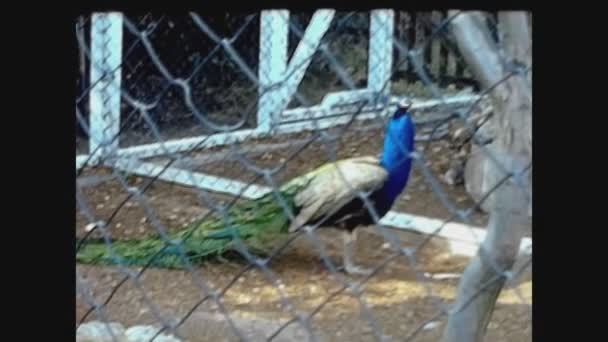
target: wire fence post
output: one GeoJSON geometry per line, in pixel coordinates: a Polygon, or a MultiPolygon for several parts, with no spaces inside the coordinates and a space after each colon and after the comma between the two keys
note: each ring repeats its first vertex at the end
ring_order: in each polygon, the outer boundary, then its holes
{"type": "Polygon", "coordinates": [[[390,81],[392,69],[393,51],[394,10],[373,10],[370,16],[370,34],[368,68],[368,89],[376,94],[380,93],[387,96],[390,92],[390,81]]]}
{"type": "Polygon", "coordinates": [[[289,28],[288,24],[289,18],[289,10],[266,10],[261,12],[260,21],[260,35],[259,68],[258,75],[260,87],[259,89],[260,95],[258,105],[258,118],[257,129],[266,132],[270,132],[273,126],[278,120],[277,113],[275,109],[279,100],[281,87],[271,90],[265,90],[280,81],[284,75],[287,68],[288,38],[289,28]]]}
{"type": "Polygon", "coordinates": [[[89,144],[91,152],[100,151],[93,159],[109,155],[115,152],[119,146],[119,139],[114,137],[119,134],[120,122],[121,90],[121,72],[123,25],[123,17],[121,13],[96,13],[92,14],[91,37],[91,59],[90,78],[92,86],[89,96],[90,118],[90,139],[89,144]]]}

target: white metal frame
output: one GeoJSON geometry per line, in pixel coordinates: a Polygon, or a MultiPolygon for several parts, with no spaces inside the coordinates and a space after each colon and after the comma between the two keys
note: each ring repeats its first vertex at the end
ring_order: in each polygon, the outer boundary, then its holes
{"type": "Polygon", "coordinates": [[[123,18],[120,13],[96,13],[92,15],[91,34],[91,60],[97,67],[90,67],[90,79],[93,85],[90,91],[89,100],[90,113],[89,124],[90,133],[89,152],[98,151],[94,157],[110,154],[118,149],[119,144],[118,138],[112,139],[119,133],[120,121],[120,100],[121,74],[119,67],[121,63],[122,53],[123,18]]]}
{"type": "MultiPolygon", "coordinates": [[[[319,105],[306,108],[286,109],[303,77],[312,55],[317,49],[335,14],[335,10],[320,10],[316,11],[304,33],[303,38],[289,62],[287,56],[289,10],[270,10],[261,12],[260,37],[265,43],[260,47],[259,64],[259,74],[260,90],[280,83],[270,91],[260,91],[257,127],[233,132],[173,140],[120,149],[118,137],[110,143],[109,139],[118,133],[120,121],[120,104],[121,72],[109,73],[120,66],[122,55],[123,18],[121,13],[95,13],[92,18],[91,41],[91,82],[98,82],[91,90],[89,101],[90,113],[90,152],[95,151],[101,143],[100,152],[91,158],[96,160],[102,156],[116,156],[111,165],[121,170],[144,176],[153,177],[162,171],[162,165],[138,160],[163,154],[189,150],[199,143],[201,148],[224,145],[270,134],[283,134],[330,127],[348,122],[349,117],[338,115],[352,113],[352,106],[347,105],[382,91],[388,96],[391,89],[382,87],[390,77],[392,64],[393,46],[392,42],[394,14],[392,10],[373,10],[370,16],[370,31],[368,88],[327,94],[319,105]],[[110,74],[114,76],[102,78],[110,74]]],[[[248,185],[238,181],[173,167],[169,167],[159,178],[166,181],[222,193],[235,194],[242,193],[245,198],[254,198],[270,190],[264,187],[248,185]]],[[[475,252],[483,238],[483,230],[454,223],[447,225],[438,235],[461,247],[464,242],[469,248],[457,253],[468,255],[475,252]]],[[[441,220],[394,212],[390,212],[382,221],[384,225],[426,233],[436,229],[441,220]]],[[[476,95],[450,97],[445,101],[455,104],[466,104],[478,99],[476,95]]],[[[378,107],[365,107],[357,119],[363,120],[378,116],[378,107]]],[[[413,109],[439,106],[440,100],[414,101],[413,109]]],[[[89,156],[80,154],[76,159],[76,168],[80,168],[89,156]]],[[[531,246],[531,239],[522,242],[522,250],[527,251],[531,246]]],[[[399,99],[391,96],[388,103],[394,105],[399,99]]]]}

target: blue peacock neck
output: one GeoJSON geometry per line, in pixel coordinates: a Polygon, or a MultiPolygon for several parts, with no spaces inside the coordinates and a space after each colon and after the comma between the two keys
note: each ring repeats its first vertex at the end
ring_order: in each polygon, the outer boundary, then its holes
{"type": "Polygon", "coordinates": [[[407,184],[411,168],[411,159],[408,154],[414,149],[414,125],[411,119],[407,113],[396,113],[401,114],[393,118],[389,124],[385,133],[383,149],[380,164],[388,171],[388,178],[384,185],[377,193],[376,199],[376,204],[379,214],[383,215],[388,211],[407,184]]]}

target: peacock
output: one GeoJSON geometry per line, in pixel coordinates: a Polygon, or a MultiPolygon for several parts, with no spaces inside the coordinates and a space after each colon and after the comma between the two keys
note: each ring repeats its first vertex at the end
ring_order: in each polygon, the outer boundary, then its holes
{"type": "Polygon", "coordinates": [[[342,230],[343,240],[343,270],[348,274],[366,275],[371,271],[353,263],[353,250],[359,228],[374,224],[374,217],[381,218],[388,212],[407,184],[410,173],[414,146],[415,126],[409,112],[412,102],[406,99],[399,103],[385,130],[383,150],[380,158],[370,156],[356,157],[330,162],[285,183],[279,189],[279,196],[274,191],[258,198],[235,204],[221,215],[216,214],[169,235],[169,240],[158,237],[113,241],[108,246],[103,239],[87,241],[77,252],[76,261],[85,264],[110,265],[119,262],[125,265],[140,266],[148,264],[153,267],[176,269],[185,268],[179,249],[179,245],[191,264],[198,264],[211,259],[224,259],[232,255],[242,256],[239,246],[245,245],[248,252],[261,257],[269,254],[272,248],[281,240],[300,229],[308,229],[314,227],[332,227],[342,230]],[[361,199],[360,192],[366,193],[368,201],[361,199]],[[373,215],[366,202],[373,204],[373,215]],[[287,215],[287,210],[291,211],[293,216],[287,215]],[[237,243],[236,236],[242,244],[237,243]]]}

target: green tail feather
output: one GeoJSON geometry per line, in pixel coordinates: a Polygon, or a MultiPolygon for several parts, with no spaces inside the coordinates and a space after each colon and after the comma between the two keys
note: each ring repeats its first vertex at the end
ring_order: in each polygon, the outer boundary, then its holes
{"type": "MultiPolygon", "coordinates": [[[[180,245],[191,263],[195,265],[207,260],[220,257],[227,258],[233,255],[238,255],[233,234],[238,236],[251,253],[261,256],[269,253],[276,242],[287,234],[290,222],[288,217],[271,192],[261,198],[244,202],[234,206],[228,211],[228,219],[232,226],[221,217],[213,216],[205,220],[193,224],[185,229],[170,235],[171,239],[180,245]]],[[[185,265],[180,255],[176,245],[167,245],[159,236],[138,240],[130,240],[112,241],[113,256],[103,240],[87,241],[76,255],[77,262],[85,264],[110,265],[119,263],[129,266],[143,266],[149,263],[151,258],[155,256],[151,266],[155,267],[175,269],[183,269],[185,265]]],[[[297,190],[309,180],[312,173],[295,179],[284,186],[281,192],[289,207],[294,211],[293,198],[297,190]]]]}

